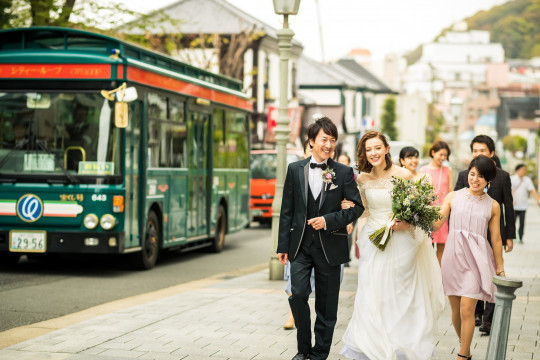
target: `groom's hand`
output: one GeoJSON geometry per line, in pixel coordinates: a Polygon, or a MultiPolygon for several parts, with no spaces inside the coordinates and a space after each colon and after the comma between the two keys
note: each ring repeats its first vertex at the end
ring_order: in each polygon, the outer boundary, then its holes
{"type": "Polygon", "coordinates": [[[284,265],[286,265],[286,264],[288,260],[288,254],[286,253],[278,253],[278,258],[280,262],[284,265]]]}

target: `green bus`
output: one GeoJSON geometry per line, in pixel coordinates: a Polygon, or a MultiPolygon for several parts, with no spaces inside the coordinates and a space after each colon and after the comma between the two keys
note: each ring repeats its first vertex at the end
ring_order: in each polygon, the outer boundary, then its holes
{"type": "Polygon", "coordinates": [[[0,262],[16,263],[22,254],[126,254],[141,269],[153,268],[162,249],[181,250],[205,247],[214,252],[222,251],[226,234],[241,230],[249,224],[249,118],[254,106],[242,91],[241,82],[193,67],[163,55],[108,36],[67,28],[35,27],[0,31],[0,262]]]}

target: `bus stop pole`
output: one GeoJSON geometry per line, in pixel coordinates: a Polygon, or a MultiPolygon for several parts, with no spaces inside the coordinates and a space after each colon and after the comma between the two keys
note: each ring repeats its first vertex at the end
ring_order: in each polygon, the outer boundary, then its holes
{"type": "Polygon", "coordinates": [[[283,186],[286,174],[286,146],[289,141],[289,124],[290,120],[288,114],[288,67],[294,33],[288,26],[288,22],[284,21],[284,28],[277,31],[278,43],[280,54],[280,99],[277,119],[276,121],[277,125],[275,131],[276,135],[277,153],[277,170],[275,195],[272,206],[272,243],[269,274],[270,280],[283,280],[283,265],[279,262],[276,252],[278,241],[279,221],[283,192],[283,186]]]}
{"type": "Polygon", "coordinates": [[[493,276],[493,283],[497,286],[497,290],[495,294],[496,300],[490,335],[486,356],[486,360],[504,360],[506,357],[506,353],[512,305],[512,301],[517,297],[513,293],[523,285],[521,280],[511,279],[505,277],[493,276]]]}

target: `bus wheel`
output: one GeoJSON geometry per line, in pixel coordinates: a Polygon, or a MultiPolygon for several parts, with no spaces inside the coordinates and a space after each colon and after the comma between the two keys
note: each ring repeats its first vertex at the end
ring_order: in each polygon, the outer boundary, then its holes
{"type": "Polygon", "coordinates": [[[148,217],[146,225],[145,234],[144,244],[142,250],[134,255],[136,256],[135,263],[136,267],[143,270],[147,270],[152,268],[155,266],[158,256],[159,252],[160,236],[160,230],[158,218],[154,211],[149,211],[148,217]]]}
{"type": "Polygon", "coordinates": [[[226,213],[224,208],[221,204],[218,209],[217,219],[216,224],[215,237],[212,242],[212,246],[210,248],[210,252],[218,253],[222,251],[224,244],[225,240],[226,228],[226,213]]]}

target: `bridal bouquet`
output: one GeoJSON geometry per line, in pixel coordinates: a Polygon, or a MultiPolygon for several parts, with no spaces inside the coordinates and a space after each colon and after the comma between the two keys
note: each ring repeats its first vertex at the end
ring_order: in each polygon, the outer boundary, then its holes
{"type": "Polygon", "coordinates": [[[437,195],[435,195],[433,186],[428,182],[423,177],[415,182],[396,177],[393,177],[392,182],[394,185],[391,192],[393,217],[386,226],[379,229],[369,235],[369,239],[379,250],[384,251],[392,232],[391,228],[394,223],[395,219],[406,222],[413,226],[418,227],[428,234],[429,237],[432,237],[434,223],[441,218],[439,213],[440,207],[432,205],[433,201],[437,199],[437,195]]]}

